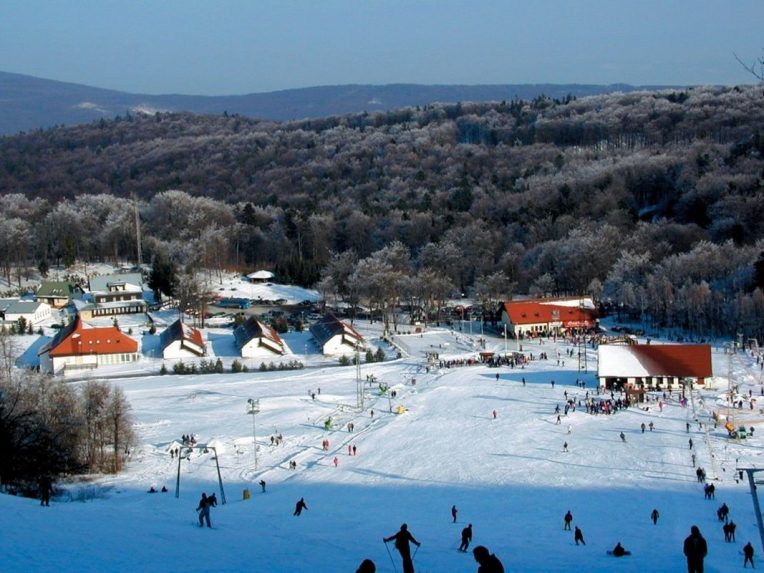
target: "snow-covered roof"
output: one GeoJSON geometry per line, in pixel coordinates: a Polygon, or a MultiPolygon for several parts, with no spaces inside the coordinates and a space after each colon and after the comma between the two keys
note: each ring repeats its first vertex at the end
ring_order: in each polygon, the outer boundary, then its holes
{"type": "Polygon", "coordinates": [[[607,377],[617,378],[661,376],[706,378],[712,376],[711,350],[709,345],[702,344],[696,345],[674,344],[608,345],[602,344],[598,350],[598,376],[602,378],[607,377]]]}
{"type": "Polygon", "coordinates": [[[268,280],[274,278],[274,273],[264,270],[261,270],[254,272],[247,275],[247,278],[251,279],[260,280],[268,280]]]}

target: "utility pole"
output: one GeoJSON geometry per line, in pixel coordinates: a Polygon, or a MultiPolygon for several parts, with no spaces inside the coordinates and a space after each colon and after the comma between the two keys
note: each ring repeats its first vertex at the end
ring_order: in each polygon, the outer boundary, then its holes
{"type": "Polygon", "coordinates": [[[253,436],[253,443],[254,461],[255,471],[257,468],[257,450],[256,433],[255,418],[256,414],[260,412],[260,408],[259,399],[257,400],[250,398],[248,402],[249,407],[247,413],[252,416],[253,436]]]}
{"type": "Polygon", "coordinates": [[[137,265],[140,267],[142,263],[142,255],[141,238],[140,221],[138,203],[134,194],[133,197],[133,201],[135,222],[136,230],[137,252],[137,265]]]}
{"type": "Polygon", "coordinates": [[[364,408],[364,389],[363,382],[361,376],[360,356],[359,345],[355,345],[355,350],[356,376],[357,400],[357,406],[362,412],[364,408]]]}

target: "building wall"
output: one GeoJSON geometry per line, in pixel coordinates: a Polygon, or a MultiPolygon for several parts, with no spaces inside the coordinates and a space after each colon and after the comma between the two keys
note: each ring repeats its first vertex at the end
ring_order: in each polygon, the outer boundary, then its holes
{"type": "MultiPolygon", "coordinates": [[[[201,355],[193,352],[187,348],[183,346],[180,340],[175,340],[163,350],[163,358],[170,359],[199,358],[204,355],[204,349],[200,349],[201,355]]],[[[190,344],[187,341],[186,344],[190,344]]]]}
{"type": "Polygon", "coordinates": [[[267,346],[266,343],[260,344],[261,340],[260,338],[254,338],[244,345],[241,350],[241,354],[242,358],[271,358],[275,356],[280,356],[283,354],[274,348],[267,346]]]}
{"type": "Polygon", "coordinates": [[[139,353],[124,353],[99,355],[93,354],[85,354],[69,356],[55,357],[50,357],[49,352],[40,356],[40,367],[42,371],[58,374],[70,371],[93,369],[102,366],[124,364],[139,361],[139,353]]]}
{"type": "Polygon", "coordinates": [[[329,339],[324,345],[322,351],[324,355],[331,356],[336,356],[347,355],[349,357],[355,353],[355,349],[353,345],[348,343],[345,343],[342,335],[338,334],[329,339]]]}

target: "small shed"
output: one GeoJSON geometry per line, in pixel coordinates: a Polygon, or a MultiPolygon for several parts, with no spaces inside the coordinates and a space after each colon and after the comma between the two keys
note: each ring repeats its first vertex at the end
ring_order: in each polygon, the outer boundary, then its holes
{"type": "Polygon", "coordinates": [[[253,283],[263,283],[270,282],[274,279],[275,275],[271,272],[266,270],[260,270],[246,275],[248,280],[253,283]]]}

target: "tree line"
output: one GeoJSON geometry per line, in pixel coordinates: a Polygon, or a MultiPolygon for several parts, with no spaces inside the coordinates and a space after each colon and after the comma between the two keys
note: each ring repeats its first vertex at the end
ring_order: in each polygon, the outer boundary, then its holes
{"type": "Polygon", "coordinates": [[[36,493],[37,482],[44,476],[50,477],[98,472],[115,473],[120,472],[134,441],[133,424],[129,405],[122,390],[105,382],[90,381],[79,389],[33,371],[17,369],[14,365],[16,354],[11,336],[0,333],[0,488],[6,490],[12,489],[26,493],[36,493]]]}
{"type": "Polygon", "coordinates": [[[275,271],[281,281],[320,288],[341,297],[363,297],[394,322],[390,309],[399,300],[418,301],[436,316],[447,297],[464,293],[492,301],[500,284],[504,297],[513,293],[576,294],[590,291],[621,312],[670,328],[687,328],[700,335],[743,332],[761,337],[762,254],[764,250],[764,195],[761,191],[764,156],[762,86],[689,88],[681,91],[635,92],[577,99],[441,104],[392,111],[280,123],[237,117],[163,113],[32,132],[0,139],[0,270],[9,282],[18,281],[26,269],[83,260],[133,261],[136,257],[136,208],[140,217],[144,262],[169,261],[189,277],[198,268],[250,270],[261,266],[275,271]]]}

